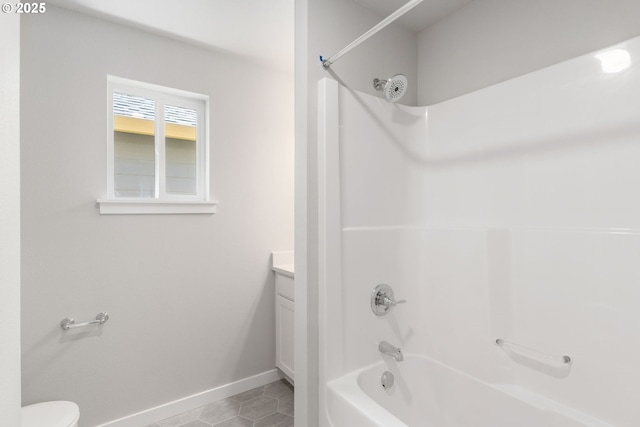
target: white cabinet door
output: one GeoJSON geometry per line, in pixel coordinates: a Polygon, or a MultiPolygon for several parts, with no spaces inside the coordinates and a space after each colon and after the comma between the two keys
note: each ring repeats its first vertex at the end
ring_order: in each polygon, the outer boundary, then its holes
{"type": "Polygon", "coordinates": [[[294,379],[294,302],[291,301],[279,295],[276,295],[276,366],[280,369],[293,381],[294,379]]]}

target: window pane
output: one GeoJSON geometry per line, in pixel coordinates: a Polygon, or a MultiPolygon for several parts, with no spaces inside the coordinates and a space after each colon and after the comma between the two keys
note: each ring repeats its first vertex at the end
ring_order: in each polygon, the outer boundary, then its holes
{"type": "Polygon", "coordinates": [[[166,176],[166,190],[167,194],[196,195],[197,169],[196,164],[196,110],[167,105],[165,105],[165,134],[166,176]]]}
{"type": "Polygon", "coordinates": [[[113,96],[114,126],[114,191],[116,197],[149,198],[155,197],[155,123],[155,102],[151,99],[120,93],[114,92],[113,96]]]}

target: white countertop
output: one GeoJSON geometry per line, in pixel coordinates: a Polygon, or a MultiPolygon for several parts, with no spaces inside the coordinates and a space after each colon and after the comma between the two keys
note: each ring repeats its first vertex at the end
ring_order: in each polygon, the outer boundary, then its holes
{"type": "Polygon", "coordinates": [[[274,265],[272,266],[272,270],[276,272],[292,278],[294,278],[294,264],[287,264],[283,265],[274,265]]]}
{"type": "Polygon", "coordinates": [[[294,251],[285,251],[281,252],[272,252],[272,270],[277,273],[284,275],[288,277],[294,278],[294,251]]]}

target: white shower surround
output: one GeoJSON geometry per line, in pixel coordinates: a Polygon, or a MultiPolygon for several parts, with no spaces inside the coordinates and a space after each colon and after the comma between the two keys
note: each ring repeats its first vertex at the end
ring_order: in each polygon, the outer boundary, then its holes
{"type": "MultiPolygon", "coordinates": [[[[390,371],[422,366],[399,376],[412,384],[428,383],[448,369],[461,375],[450,383],[470,379],[485,387],[474,395],[461,396],[461,400],[478,398],[490,405],[500,402],[489,397],[497,390],[515,395],[523,402],[571,418],[580,426],[635,427],[640,416],[636,392],[640,377],[636,364],[640,357],[640,262],[640,204],[635,183],[640,183],[640,37],[590,55],[586,55],[430,107],[409,107],[389,104],[378,98],[341,87],[334,80],[322,79],[319,84],[320,349],[321,427],[338,427],[351,416],[376,414],[402,422],[430,405],[419,392],[408,408],[395,402],[403,393],[370,393],[358,383],[377,374],[365,367],[386,365],[390,371]],[[553,368],[508,356],[494,342],[499,337],[551,354],[569,354],[574,361],[569,368],[553,368]],[[409,300],[384,317],[374,317],[369,308],[369,293],[379,283],[392,284],[397,298],[409,300]],[[616,73],[605,73],[595,54],[616,49],[630,52],[631,67],[616,73]],[[381,339],[401,347],[410,358],[399,364],[378,352],[377,345],[381,339]],[[440,367],[440,371],[415,363],[416,358],[440,367]],[[394,415],[384,408],[404,408],[394,415]]],[[[456,419],[455,413],[439,413],[433,419],[456,419]]],[[[515,411],[512,423],[520,423],[526,415],[515,411]]],[[[465,409],[450,402],[439,407],[465,409]]],[[[478,424],[473,427],[498,427],[494,424],[478,424]]],[[[454,422],[436,427],[458,427],[454,422]]]]}

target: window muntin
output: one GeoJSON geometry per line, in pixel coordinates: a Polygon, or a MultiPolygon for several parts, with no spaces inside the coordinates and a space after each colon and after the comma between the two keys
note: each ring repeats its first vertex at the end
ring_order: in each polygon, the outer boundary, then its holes
{"type": "Polygon", "coordinates": [[[109,77],[109,109],[108,196],[109,200],[192,201],[208,201],[208,154],[206,112],[208,105],[208,96],[113,77],[109,77]]]}

